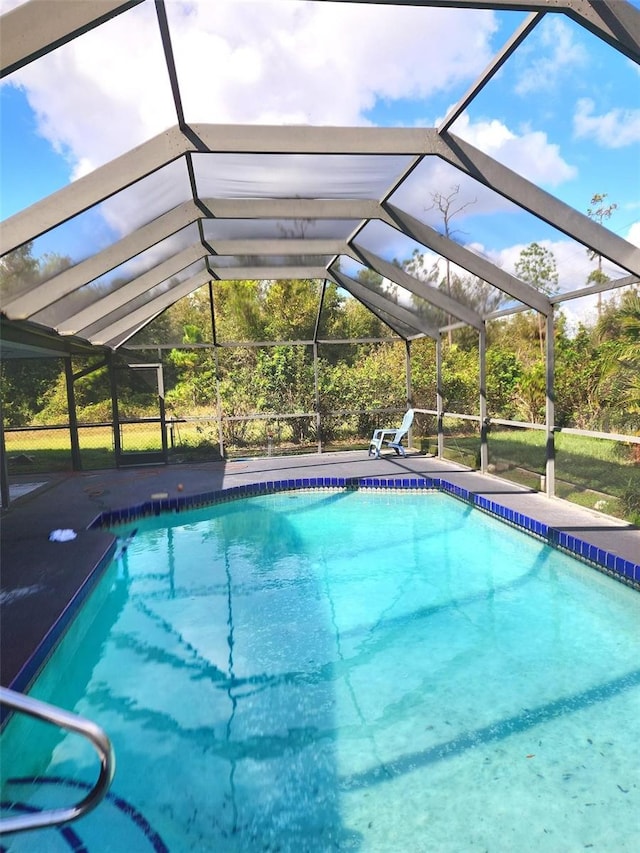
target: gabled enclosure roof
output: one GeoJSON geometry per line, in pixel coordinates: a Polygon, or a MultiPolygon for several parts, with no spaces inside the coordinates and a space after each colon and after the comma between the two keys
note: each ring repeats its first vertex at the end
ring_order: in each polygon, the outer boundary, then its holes
{"type": "MultiPolygon", "coordinates": [[[[36,255],[41,240],[66,260],[33,279],[22,278],[2,297],[5,320],[97,345],[118,349],[166,308],[211,280],[319,279],[334,282],[379,315],[401,337],[439,336],[443,329],[461,322],[479,330],[487,317],[495,316],[437,287],[435,278],[400,267],[416,249],[436,265],[447,262],[503,293],[502,313],[531,308],[546,315],[556,303],[639,281],[640,249],[465,137],[465,118],[484,90],[519,50],[525,50],[546,18],[558,16],[585,30],[617,62],[640,63],[640,10],[625,0],[389,0],[349,0],[365,16],[378,7],[413,8],[429,27],[432,12],[491,10],[512,15],[512,25],[499,50],[436,127],[332,126],[325,124],[221,124],[197,121],[198,103],[185,85],[188,54],[172,2],[94,0],[90,2],[28,0],[0,18],[0,63],[6,80],[46,63],[73,40],[110,36],[109,26],[137,14],[136,25],[147,27],[140,49],[163,60],[165,77],[147,83],[165,89],[175,120],[155,135],[2,221],[0,255],[7,260],[29,243],[36,255]],[[588,253],[605,261],[608,277],[586,285],[584,275],[567,276],[559,293],[550,296],[505,269],[474,233],[461,236],[432,217],[427,200],[458,186],[509,213],[522,246],[552,235],[566,237],[577,257],[588,253]],[[384,283],[376,286],[363,271],[373,271],[384,283]]],[[[349,5],[343,0],[272,0],[288,6],[349,5]]],[[[210,52],[202,72],[219,75],[214,45],[200,45],[210,52]]],[[[380,32],[380,50],[384,52],[385,32],[380,32]]],[[[331,51],[330,41],[317,49],[331,51]]],[[[313,91],[307,95],[313,113],[313,91]]],[[[615,147],[605,155],[615,160],[615,147]]]]}

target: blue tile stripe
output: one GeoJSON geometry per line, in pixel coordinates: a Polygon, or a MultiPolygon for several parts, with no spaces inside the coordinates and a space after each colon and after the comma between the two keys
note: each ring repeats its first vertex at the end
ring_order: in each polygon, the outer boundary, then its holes
{"type": "Polygon", "coordinates": [[[625,582],[640,588],[640,563],[630,561],[546,524],[439,477],[372,477],[366,478],[316,477],[279,480],[239,485],[225,489],[198,494],[152,500],[122,509],[106,510],[94,519],[89,528],[111,527],[145,517],[158,516],[164,512],[178,512],[254,496],[292,490],[311,489],[382,490],[437,490],[463,501],[520,529],[625,582]]]}

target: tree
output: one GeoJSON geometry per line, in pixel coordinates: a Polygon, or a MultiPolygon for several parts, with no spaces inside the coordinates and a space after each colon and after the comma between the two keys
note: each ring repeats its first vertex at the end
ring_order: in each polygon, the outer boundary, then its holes
{"type": "MultiPolygon", "coordinates": [[[[426,211],[436,208],[441,212],[445,236],[450,240],[455,233],[460,233],[451,228],[451,221],[465,209],[471,205],[476,203],[477,199],[461,203],[460,202],[456,208],[456,204],[460,190],[460,184],[451,186],[448,196],[439,192],[431,193],[432,205],[426,211]]],[[[445,282],[447,295],[451,296],[451,265],[448,256],[445,260],[446,266],[445,282]]],[[[447,338],[450,346],[452,342],[452,335],[450,330],[447,338]]],[[[449,317],[448,322],[452,322],[449,317]]]]}
{"type": "Polygon", "coordinates": [[[515,397],[517,384],[522,376],[523,370],[522,364],[515,353],[498,347],[493,347],[487,350],[486,368],[487,400],[489,411],[493,416],[504,418],[513,418],[516,411],[516,404],[515,397]]]}
{"type": "Polygon", "coordinates": [[[613,383],[615,387],[615,395],[618,407],[630,415],[640,415],[640,292],[636,289],[631,289],[622,295],[619,307],[614,311],[618,330],[612,329],[612,320],[605,324],[600,320],[598,325],[603,343],[607,345],[605,352],[605,367],[602,378],[602,386],[613,383]],[[611,336],[612,331],[616,332],[615,337],[611,336]],[[606,328],[606,333],[601,330],[606,328]]]}
{"type": "Polygon", "coordinates": [[[517,403],[516,415],[523,420],[534,423],[543,422],[545,415],[546,387],[544,364],[537,362],[522,372],[518,380],[515,391],[515,396],[517,403]]]}
{"type": "MultiPolygon", "coordinates": [[[[256,370],[263,382],[265,410],[269,412],[296,414],[311,411],[314,407],[314,369],[308,346],[295,346],[279,345],[258,349],[256,370]]],[[[311,421],[306,417],[289,419],[288,425],[291,429],[294,442],[299,443],[308,438],[311,421]]]]}
{"type": "MultiPolygon", "coordinates": [[[[423,282],[433,288],[438,288],[438,282],[440,258],[433,259],[433,257],[423,254],[416,248],[409,259],[402,262],[394,261],[400,268],[417,280],[423,282]]],[[[438,328],[451,320],[445,312],[438,308],[421,296],[414,294],[412,298],[417,316],[427,321],[428,324],[434,328],[438,328]]]]}
{"type": "Polygon", "coordinates": [[[477,411],[479,395],[479,366],[477,353],[471,350],[466,350],[454,344],[443,349],[442,380],[442,393],[445,410],[466,414],[471,414],[477,411]]]}
{"type": "Polygon", "coordinates": [[[0,261],[0,299],[3,303],[20,295],[34,285],[49,279],[71,266],[73,262],[70,257],[47,252],[39,258],[33,257],[33,243],[29,242],[6,254],[0,261]]]}
{"type": "Polygon", "coordinates": [[[4,256],[0,261],[0,298],[3,303],[25,291],[32,285],[38,282],[40,278],[40,266],[37,259],[32,256],[33,243],[26,243],[4,256]]]}
{"type": "MultiPolygon", "coordinates": [[[[344,297],[335,283],[329,282],[325,289],[319,326],[319,338],[340,340],[389,337],[389,328],[371,311],[358,300],[349,295],[344,297]]],[[[357,357],[361,344],[340,343],[321,347],[325,360],[332,365],[342,362],[351,365],[357,357]]],[[[365,284],[371,280],[374,289],[379,289],[382,278],[369,269],[358,275],[358,280],[365,284]]]]}
{"type": "MultiPolygon", "coordinates": [[[[30,359],[3,359],[0,368],[0,396],[7,425],[27,425],[46,404],[48,394],[61,373],[61,360],[56,358],[34,358],[30,359]]],[[[26,243],[4,256],[0,261],[0,303],[4,303],[27,291],[42,280],[69,265],[69,259],[56,255],[46,255],[39,260],[32,255],[33,243],[26,243]]]]}
{"type": "Polygon", "coordinates": [[[220,281],[214,283],[214,299],[217,335],[219,341],[248,341],[265,339],[264,329],[265,319],[263,307],[265,286],[263,282],[256,280],[244,280],[240,281],[220,281]]]}
{"type": "Polygon", "coordinates": [[[576,334],[571,337],[556,331],[556,352],[554,388],[555,392],[555,423],[561,427],[575,427],[583,429],[599,429],[602,401],[599,389],[603,366],[603,359],[591,330],[581,324],[576,334]]]}
{"type": "MultiPolygon", "coordinates": [[[[558,276],[555,258],[552,252],[536,242],[532,242],[520,252],[519,259],[515,266],[516,275],[522,280],[546,295],[550,295],[557,290],[558,276]]],[[[538,312],[538,332],[541,356],[544,356],[544,337],[542,315],[538,312]]]]}
{"type": "MultiPolygon", "coordinates": [[[[58,377],[64,378],[61,359],[56,358],[26,358],[22,359],[3,359],[0,363],[0,399],[6,426],[23,426],[31,423],[35,415],[46,405],[49,393],[56,384],[58,377]]],[[[65,407],[66,405],[66,389],[65,391],[65,407]]]]}
{"type": "MultiPolygon", "coordinates": [[[[596,193],[591,198],[591,207],[587,208],[587,215],[599,224],[603,225],[604,221],[608,221],[618,206],[615,202],[605,206],[606,193],[602,194],[596,193]]],[[[601,284],[609,280],[609,276],[604,273],[602,269],[602,256],[593,249],[586,249],[590,260],[597,259],[597,269],[591,271],[587,279],[588,283],[601,284]]],[[[598,317],[600,317],[602,309],[602,300],[601,293],[599,293],[597,307],[598,317]]]]}
{"type": "Polygon", "coordinates": [[[265,291],[263,307],[265,312],[264,332],[266,340],[312,339],[317,316],[320,294],[317,282],[305,279],[286,280],[271,281],[265,291]]]}

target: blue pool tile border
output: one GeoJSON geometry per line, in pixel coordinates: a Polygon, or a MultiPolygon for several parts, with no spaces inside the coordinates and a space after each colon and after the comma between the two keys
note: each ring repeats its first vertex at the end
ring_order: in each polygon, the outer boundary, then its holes
{"type": "Polygon", "coordinates": [[[379,477],[353,478],[336,476],[287,479],[245,484],[199,494],[157,498],[125,508],[105,510],[94,519],[88,529],[104,528],[131,522],[139,518],[157,516],[165,512],[178,512],[254,496],[293,490],[315,489],[380,490],[417,490],[440,491],[465,502],[527,533],[617,579],[640,590],[640,564],[623,558],[593,544],[469,490],[440,477],[379,477]]]}

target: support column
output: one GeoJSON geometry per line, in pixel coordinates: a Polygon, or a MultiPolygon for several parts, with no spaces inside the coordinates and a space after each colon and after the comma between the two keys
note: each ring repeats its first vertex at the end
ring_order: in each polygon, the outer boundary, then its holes
{"type": "Polygon", "coordinates": [[[213,350],[214,354],[215,377],[216,397],[216,407],[218,428],[219,446],[220,457],[224,459],[224,438],[222,416],[222,406],[220,393],[219,364],[215,316],[215,310],[213,290],[213,282],[209,281],[208,288],[213,350]]]}
{"type": "Polygon", "coordinates": [[[209,280],[208,290],[209,302],[210,318],[212,334],[212,342],[215,346],[216,340],[216,335],[215,312],[213,292],[213,283],[209,280]]]}
{"type": "Polygon", "coordinates": [[[444,412],[442,390],[442,338],[440,334],[436,341],[436,399],[437,421],[437,455],[440,460],[444,455],[444,445],[443,416],[444,412]]]}
{"type": "Polygon", "coordinates": [[[168,448],[166,424],[166,418],[165,395],[164,382],[163,365],[161,360],[156,367],[157,375],[158,397],[161,431],[162,454],[165,464],[168,463],[168,448]]]}
{"type": "Polygon", "coordinates": [[[218,426],[219,442],[219,449],[221,458],[224,458],[224,439],[222,417],[222,407],[220,391],[219,362],[218,347],[214,343],[215,384],[216,388],[216,405],[218,426]]]}
{"type": "Polygon", "coordinates": [[[113,353],[108,354],[107,361],[111,395],[113,430],[113,436],[115,457],[116,467],[119,467],[121,460],[121,454],[122,450],[120,436],[120,427],[117,394],[117,386],[113,353]]]}
{"type": "Polygon", "coordinates": [[[322,426],[320,410],[319,376],[318,353],[318,346],[317,342],[320,331],[320,327],[324,303],[328,281],[324,279],[321,291],[315,323],[313,339],[314,376],[316,424],[318,445],[318,453],[322,453],[322,447],[321,430],[322,426]]]}
{"type": "MultiPolygon", "coordinates": [[[[412,408],[413,404],[412,384],[411,361],[411,340],[405,340],[405,361],[406,383],[406,409],[412,408]]],[[[413,443],[413,424],[409,430],[407,440],[408,447],[412,447],[413,443]]]]}
{"type": "Polygon", "coordinates": [[[321,426],[320,404],[319,381],[318,343],[314,341],[313,346],[314,378],[315,410],[315,414],[317,438],[318,453],[322,453],[321,426]]]}
{"type": "Polygon", "coordinates": [[[555,417],[555,396],[554,385],[555,363],[554,320],[554,310],[552,305],[546,319],[546,478],[546,497],[555,497],[555,444],[554,439],[555,417]]]}
{"type": "Polygon", "coordinates": [[[480,469],[481,473],[486,473],[488,468],[488,434],[487,411],[486,376],[486,325],[483,320],[479,335],[479,396],[480,432],[480,469]]]}
{"type": "Polygon", "coordinates": [[[80,448],[74,386],[74,378],[71,357],[64,359],[69,427],[70,437],[72,468],[75,471],[82,471],[82,465],[80,448]]]}
{"type": "Polygon", "coordinates": [[[10,493],[8,473],[8,463],[6,449],[4,427],[4,417],[0,401],[0,504],[4,509],[8,508],[10,501],[10,493]]]}

